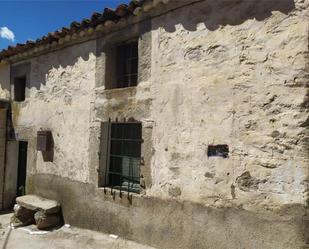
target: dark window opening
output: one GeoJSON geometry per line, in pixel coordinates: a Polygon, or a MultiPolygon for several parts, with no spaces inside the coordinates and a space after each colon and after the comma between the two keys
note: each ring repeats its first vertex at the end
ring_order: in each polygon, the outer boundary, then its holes
{"type": "Polygon", "coordinates": [[[25,100],[25,96],[26,82],[26,77],[19,77],[14,79],[14,100],[18,102],[21,102],[25,100]]]}
{"type": "Polygon", "coordinates": [[[138,193],[140,192],[140,170],[141,154],[142,132],[142,124],[139,122],[128,122],[126,123],[103,123],[101,127],[105,127],[101,136],[101,160],[106,166],[106,171],[101,166],[101,173],[105,171],[105,178],[103,186],[126,191],[138,193]],[[106,130],[108,130],[108,136],[107,134],[106,130]],[[106,150],[106,153],[102,150],[106,150]]]}
{"type": "Polygon", "coordinates": [[[228,145],[210,145],[209,144],[207,153],[208,157],[216,156],[219,157],[228,158],[229,153],[229,149],[228,145]]]}
{"type": "Polygon", "coordinates": [[[117,71],[117,88],[123,88],[127,87],[136,86],[137,85],[138,77],[138,41],[133,41],[117,46],[117,71]]]}

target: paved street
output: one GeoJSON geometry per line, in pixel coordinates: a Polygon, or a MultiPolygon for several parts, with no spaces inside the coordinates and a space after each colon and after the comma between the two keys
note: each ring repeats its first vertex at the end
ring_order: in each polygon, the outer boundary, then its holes
{"type": "Polygon", "coordinates": [[[37,231],[34,226],[27,226],[29,227],[15,229],[10,231],[9,226],[10,218],[13,214],[2,214],[0,217],[0,238],[1,240],[0,249],[153,249],[155,248],[142,245],[126,240],[119,238],[113,238],[108,235],[88,230],[81,229],[73,227],[63,227],[57,230],[43,234],[34,234],[37,233],[41,233],[41,231],[37,231]]]}

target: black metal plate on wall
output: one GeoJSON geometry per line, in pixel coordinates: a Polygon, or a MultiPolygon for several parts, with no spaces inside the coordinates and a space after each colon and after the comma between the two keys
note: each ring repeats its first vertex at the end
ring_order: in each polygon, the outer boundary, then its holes
{"type": "Polygon", "coordinates": [[[222,145],[208,145],[208,149],[207,153],[208,157],[212,157],[215,156],[219,157],[228,158],[229,156],[229,149],[228,145],[224,144],[220,144],[222,145]]]}

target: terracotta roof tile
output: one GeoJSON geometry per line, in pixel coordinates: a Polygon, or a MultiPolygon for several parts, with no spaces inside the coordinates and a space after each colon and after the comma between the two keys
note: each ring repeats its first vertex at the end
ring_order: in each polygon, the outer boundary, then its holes
{"type": "MultiPolygon", "coordinates": [[[[99,13],[97,12],[93,13],[89,19],[84,19],[80,22],[74,21],[71,23],[69,27],[63,27],[57,31],[53,32],[50,32],[46,35],[34,41],[28,41],[24,44],[17,44],[14,47],[10,46],[6,49],[0,51],[0,61],[8,58],[22,52],[26,52],[26,50],[33,48],[40,45],[51,44],[49,43],[57,42],[63,37],[67,35],[82,31],[82,30],[90,28],[94,28],[100,24],[102,24],[105,26],[116,23],[123,18],[127,18],[132,15],[143,6],[147,2],[151,2],[155,0],[133,0],[128,4],[120,4],[115,10],[108,8],[104,9],[103,13],[99,13]]],[[[158,0],[155,1],[158,2],[158,0]]]]}

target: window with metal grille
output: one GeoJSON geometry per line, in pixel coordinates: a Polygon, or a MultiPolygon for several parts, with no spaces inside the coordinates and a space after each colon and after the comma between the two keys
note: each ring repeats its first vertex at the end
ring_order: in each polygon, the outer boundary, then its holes
{"type": "Polygon", "coordinates": [[[139,122],[132,122],[120,123],[106,122],[102,124],[101,132],[100,165],[99,174],[100,186],[109,187],[130,192],[140,193],[140,170],[141,154],[142,132],[142,124],[139,122]]]}
{"type": "Polygon", "coordinates": [[[123,88],[127,87],[136,86],[137,85],[138,73],[138,42],[139,41],[135,40],[133,41],[127,42],[118,46],[117,47],[117,88],[123,88]]]}
{"type": "Polygon", "coordinates": [[[18,102],[21,102],[25,100],[25,96],[26,82],[26,77],[19,77],[14,79],[14,100],[18,102]]]}

